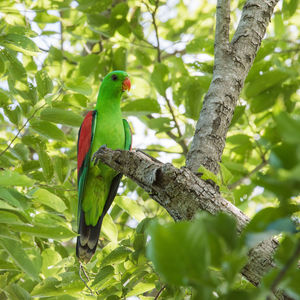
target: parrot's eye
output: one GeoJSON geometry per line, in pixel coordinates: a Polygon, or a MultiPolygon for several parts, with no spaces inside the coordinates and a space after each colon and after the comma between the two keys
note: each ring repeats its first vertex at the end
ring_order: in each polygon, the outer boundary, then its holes
{"type": "Polygon", "coordinates": [[[113,74],[111,78],[112,78],[113,81],[116,81],[118,79],[117,75],[113,74]]]}

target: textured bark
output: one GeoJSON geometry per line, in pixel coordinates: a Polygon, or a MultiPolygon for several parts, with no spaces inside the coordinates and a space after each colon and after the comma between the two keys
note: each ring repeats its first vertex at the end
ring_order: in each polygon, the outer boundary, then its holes
{"type": "Polygon", "coordinates": [[[216,38],[215,45],[215,58],[213,78],[208,91],[204,99],[203,107],[200,114],[192,144],[187,156],[186,166],[195,173],[201,165],[212,172],[217,173],[219,169],[219,164],[225,145],[226,135],[231,122],[235,107],[246,77],[254,60],[271,18],[275,6],[279,0],[248,0],[245,4],[239,24],[231,42],[228,41],[229,23],[229,0],[219,0],[217,7],[216,38]]]}
{"type": "MultiPolygon", "coordinates": [[[[171,216],[176,220],[191,220],[197,211],[202,210],[206,211],[214,215],[220,212],[225,212],[232,216],[236,219],[238,232],[241,233],[242,230],[249,221],[249,218],[240,210],[221,196],[214,185],[200,179],[186,167],[179,169],[175,168],[172,164],[165,164],[141,152],[118,150],[114,151],[106,148],[100,148],[95,156],[104,163],[127,176],[148,192],[151,197],[166,209],[171,216]]],[[[269,239],[259,244],[249,252],[249,262],[241,272],[253,285],[258,285],[262,276],[273,266],[273,262],[272,258],[277,246],[277,241],[274,239],[269,239]]]]}

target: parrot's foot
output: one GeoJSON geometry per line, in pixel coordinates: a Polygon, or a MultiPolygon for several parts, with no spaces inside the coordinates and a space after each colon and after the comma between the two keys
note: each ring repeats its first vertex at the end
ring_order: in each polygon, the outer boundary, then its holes
{"type": "Polygon", "coordinates": [[[99,155],[99,151],[101,151],[101,149],[106,149],[107,147],[107,145],[105,144],[103,145],[94,153],[92,157],[92,161],[94,161],[94,166],[98,164],[99,160],[100,160],[98,156],[99,155]]]}

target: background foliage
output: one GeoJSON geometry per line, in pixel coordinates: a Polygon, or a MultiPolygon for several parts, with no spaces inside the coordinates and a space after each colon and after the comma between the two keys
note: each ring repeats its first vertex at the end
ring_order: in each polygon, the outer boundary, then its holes
{"type": "MultiPolygon", "coordinates": [[[[248,76],[231,125],[221,167],[221,174],[216,178],[225,197],[254,219],[241,237],[237,237],[235,221],[222,214],[214,218],[201,212],[193,222],[174,223],[164,210],[133,182],[124,177],[121,190],[104,222],[100,243],[102,247],[86,267],[90,280],[86,280],[94,296],[79,277],[79,267],[75,254],[77,196],[76,187],[76,142],[78,129],[86,112],[94,107],[101,79],[111,70],[122,69],[130,73],[133,86],[129,95],[124,95],[122,109],[134,127],[134,147],[142,148],[150,154],[179,167],[183,165],[201,107],[203,98],[212,77],[214,34],[215,1],[183,1],[57,0],[1,0],[0,7],[0,299],[27,299],[36,298],[59,299],[177,299],[265,299],[271,290],[279,287],[284,288],[291,297],[299,297],[300,273],[296,268],[300,234],[296,232],[300,185],[299,32],[300,28],[298,0],[287,0],[280,2],[253,66],[248,76]],[[265,276],[259,289],[254,288],[238,273],[247,260],[247,251],[261,239],[275,234],[280,234],[281,244],[275,258],[278,267],[265,276]]],[[[236,28],[244,1],[232,1],[231,34],[236,28]]],[[[207,178],[212,175],[202,170],[207,178]]]]}

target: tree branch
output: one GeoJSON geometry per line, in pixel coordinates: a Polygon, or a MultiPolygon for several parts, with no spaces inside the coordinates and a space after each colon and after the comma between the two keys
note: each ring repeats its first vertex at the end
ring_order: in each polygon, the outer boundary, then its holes
{"type": "Polygon", "coordinates": [[[235,107],[246,77],[253,62],[269,23],[275,6],[279,0],[248,0],[244,6],[241,18],[237,29],[231,42],[227,43],[229,20],[229,0],[219,0],[217,7],[215,57],[213,77],[208,91],[205,97],[199,119],[197,123],[195,133],[187,159],[186,166],[196,173],[200,165],[215,173],[219,172],[219,164],[225,145],[225,141],[228,129],[231,122],[235,107]]]}
{"type": "MultiPolygon", "coordinates": [[[[198,210],[204,210],[214,215],[220,212],[225,212],[232,216],[236,219],[239,234],[249,221],[248,217],[231,203],[224,199],[214,186],[209,183],[198,178],[195,174],[185,167],[178,169],[169,163],[165,164],[141,152],[118,150],[114,151],[107,148],[100,148],[95,155],[102,162],[130,178],[149,193],[150,197],[156,201],[167,210],[174,220],[191,220],[198,210]]],[[[259,244],[249,252],[249,262],[241,272],[252,284],[258,285],[262,276],[273,266],[273,256],[278,244],[275,239],[269,239],[259,244]]]]}

